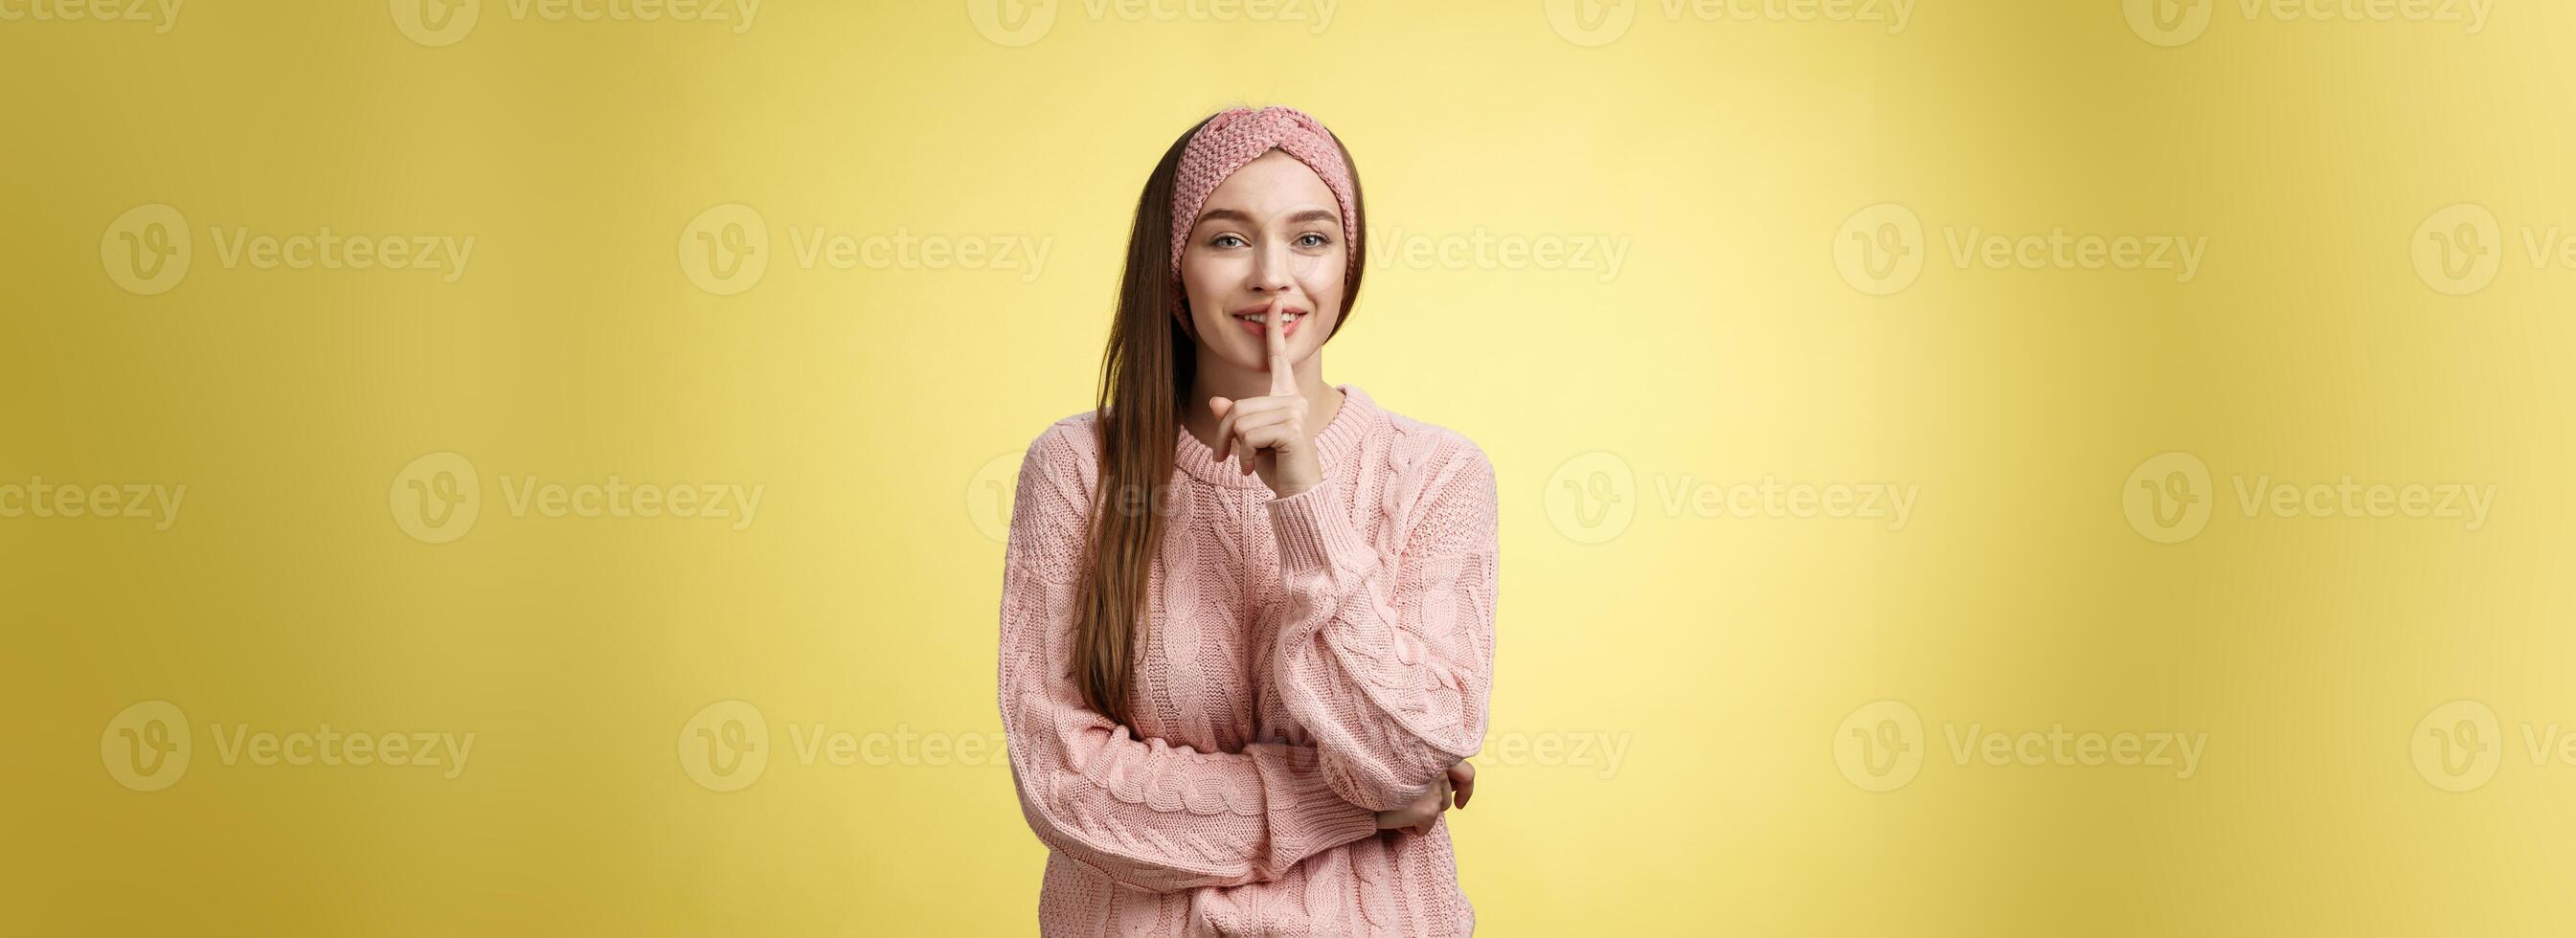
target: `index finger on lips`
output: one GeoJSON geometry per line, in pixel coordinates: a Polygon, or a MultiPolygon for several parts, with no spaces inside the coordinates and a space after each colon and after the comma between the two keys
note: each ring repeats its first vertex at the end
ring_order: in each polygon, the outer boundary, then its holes
{"type": "Polygon", "coordinates": [[[1271,378],[1269,391],[1273,395],[1296,394],[1296,386],[1290,371],[1282,310],[1285,304],[1284,295],[1274,301],[1265,316],[1266,324],[1265,334],[1271,378]]]}

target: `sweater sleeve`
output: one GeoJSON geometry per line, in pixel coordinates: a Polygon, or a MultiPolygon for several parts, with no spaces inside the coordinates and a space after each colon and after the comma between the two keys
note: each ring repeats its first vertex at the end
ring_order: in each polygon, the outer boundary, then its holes
{"type": "Polygon", "coordinates": [[[1241,753],[1203,752],[1146,737],[1086,706],[1070,674],[1076,620],[1073,600],[1088,517],[1076,461],[1082,452],[1059,435],[1080,430],[1060,424],[1033,442],[1023,459],[1006,548],[998,671],[999,703],[1016,794],[1030,828],[1052,849],[1125,885],[1158,893],[1274,880],[1308,856],[1376,833],[1375,811],[1346,801],[1324,780],[1319,753],[1313,747],[1280,743],[1253,743],[1241,753]]]}
{"type": "Polygon", "coordinates": [[[1451,766],[1480,750],[1487,727],[1487,702],[1494,655],[1494,613],[1498,584],[1498,508],[1493,468],[1479,447],[1460,437],[1406,499],[1412,507],[1388,523],[1404,525],[1401,557],[1383,557],[1351,520],[1341,488],[1327,483],[1268,503],[1288,605],[1273,658],[1274,682],[1288,711],[1316,742],[1333,789],[1360,805],[1390,810],[1417,798],[1451,766]]]}

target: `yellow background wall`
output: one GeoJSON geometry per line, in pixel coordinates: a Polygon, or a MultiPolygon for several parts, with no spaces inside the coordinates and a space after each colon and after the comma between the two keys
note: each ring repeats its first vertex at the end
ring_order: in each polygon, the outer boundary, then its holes
{"type": "Polygon", "coordinates": [[[0,302],[0,729],[0,932],[12,934],[1028,934],[1042,865],[992,740],[1000,537],[1019,450],[1050,421],[1088,407],[1135,192],[1175,133],[1228,104],[1296,104],[1336,127],[1358,156],[1380,254],[1325,374],[1479,441],[1499,466],[1505,555],[1493,728],[1474,807],[1451,822],[1485,934],[2565,934],[2576,862],[2570,570],[2576,128],[2565,119],[2576,8],[2556,2],[1906,2],[1613,3],[764,3],[714,23],[629,4],[187,4],[134,21],[65,20],[66,0],[2,0],[0,302]],[[394,735],[404,764],[344,764],[394,735]]]}

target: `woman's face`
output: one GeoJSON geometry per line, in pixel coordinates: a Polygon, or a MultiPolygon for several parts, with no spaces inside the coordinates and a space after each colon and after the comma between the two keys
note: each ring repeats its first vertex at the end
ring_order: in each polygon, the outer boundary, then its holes
{"type": "Polygon", "coordinates": [[[1339,316],[1347,268],[1348,244],[1334,193],[1307,165],[1275,148],[1234,171],[1206,200],[1184,249],[1181,267],[1184,290],[1201,346],[1238,368],[1258,372],[1267,369],[1266,337],[1257,316],[1274,300],[1284,297],[1283,310],[1295,314],[1286,334],[1290,362],[1301,362],[1331,334],[1339,316]]]}

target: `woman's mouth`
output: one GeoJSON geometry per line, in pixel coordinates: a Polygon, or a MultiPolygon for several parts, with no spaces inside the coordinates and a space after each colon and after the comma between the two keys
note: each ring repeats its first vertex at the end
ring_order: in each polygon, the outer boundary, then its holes
{"type": "MultiPolygon", "coordinates": [[[[1256,312],[1232,314],[1232,318],[1243,328],[1257,338],[1266,339],[1267,325],[1264,312],[1256,312]]],[[[1285,320],[1283,334],[1292,337],[1309,317],[1302,311],[1291,309],[1281,312],[1285,320]]]]}

